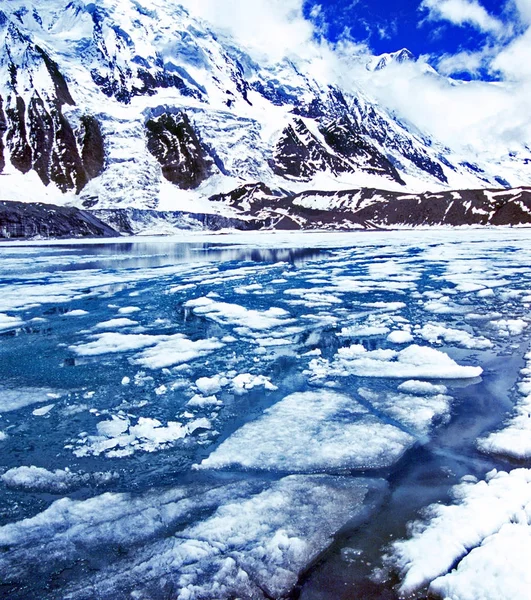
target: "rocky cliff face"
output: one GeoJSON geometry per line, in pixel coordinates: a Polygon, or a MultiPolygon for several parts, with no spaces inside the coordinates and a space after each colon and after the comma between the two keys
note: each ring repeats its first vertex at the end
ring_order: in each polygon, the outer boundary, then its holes
{"type": "Polygon", "coordinates": [[[78,194],[91,179],[97,176],[103,168],[103,140],[94,116],[86,115],[75,128],[65,115],[64,107],[75,105],[66,80],[52,56],[3,13],[0,17],[0,37],[3,43],[0,52],[0,70],[7,76],[0,90],[0,167],[3,172],[8,160],[10,165],[23,174],[35,171],[44,185],[54,184],[63,192],[73,191],[78,194]]]}
{"type": "Polygon", "coordinates": [[[245,186],[226,195],[219,195],[211,199],[241,209],[240,218],[253,220],[263,228],[296,230],[303,229],[340,230],[411,227],[458,226],[486,226],[531,225],[531,188],[521,188],[502,191],[498,189],[416,194],[407,194],[367,188],[337,192],[307,192],[287,196],[264,187],[245,186]]]}
{"type": "MultiPolygon", "coordinates": [[[[91,3],[80,0],[11,0],[0,7],[0,167],[3,195],[17,193],[21,181],[32,181],[35,173],[43,186],[31,186],[34,199],[49,197],[87,207],[179,208],[177,198],[204,198],[238,185],[261,182],[273,189],[286,189],[295,194],[315,187],[333,190],[362,186],[384,187],[398,191],[411,186],[424,189],[458,188],[462,182],[479,187],[515,184],[510,163],[483,164],[463,158],[406,125],[370,100],[361,90],[341,90],[331,81],[317,80],[305,71],[304,61],[284,60],[276,64],[257,64],[245,50],[174,3],[100,0],[91,3]]],[[[382,58],[372,68],[414,59],[406,50],[382,58]]]]}
{"type": "Polygon", "coordinates": [[[117,231],[100,220],[92,214],[73,207],[60,207],[52,205],[38,203],[0,202],[0,238],[7,239],[49,239],[80,237],[116,237],[120,235],[117,231]]]}
{"type": "Polygon", "coordinates": [[[213,162],[203,147],[186,113],[172,114],[164,113],[158,117],[150,119],[146,122],[147,138],[147,146],[152,155],[156,158],[161,166],[163,176],[172,183],[185,190],[197,188],[211,173],[213,162]]]}

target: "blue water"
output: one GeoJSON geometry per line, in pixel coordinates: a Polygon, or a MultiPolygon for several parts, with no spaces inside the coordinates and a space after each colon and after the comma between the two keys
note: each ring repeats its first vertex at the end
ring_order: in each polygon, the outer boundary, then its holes
{"type": "MultiPolygon", "coordinates": [[[[464,475],[482,476],[492,468],[513,468],[507,460],[478,453],[475,440],[498,427],[514,405],[513,389],[528,346],[528,332],[508,336],[489,323],[498,319],[528,319],[529,261],[531,250],[525,232],[364,234],[332,238],[318,237],[188,242],[165,239],[91,245],[0,247],[0,314],[20,320],[0,330],[0,431],[5,434],[0,450],[0,492],[0,525],[13,528],[0,530],[2,595],[12,598],[97,597],[86,591],[100,572],[109,585],[98,589],[99,597],[184,598],[180,568],[162,565],[149,584],[133,570],[147,551],[176,537],[186,536],[232,498],[241,502],[269,489],[291,472],[283,468],[198,470],[194,468],[245,425],[260,418],[290,394],[324,389],[353,398],[378,420],[412,436],[403,454],[386,466],[318,468],[335,481],[374,481],[362,512],[334,529],[336,536],[318,547],[308,563],[294,566],[295,585],[284,587],[282,594],[307,599],[372,598],[394,597],[393,580],[377,586],[370,577],[389,541],[406,534],[406,525],[428,503],[448,500],[450,488],[464,475]],[[369,351],[404,348],[388,341],[386,333],[364,333],[367,327],[410,328],[418,345],[431,346],[414,328],[431,322],[491,340],[492,347],[467,349],[443,341],[435,347],[463,365],[483,367],[482,378],[431,382],[446,385],[452,400],[449,418],[436,418],[426,434],[359,395],[360,387],[378,394],[395,393],[399,380],[352,375],[312,379],[310,362],[318,357],[333,363],[340,348],[359,343],[369,351]],[[37,516],[63,497],[82,502],[106,493],[125,493],[143,499],[175,489],[194,490],[239,489],[187,513],[177,528],[139,537],[124,533],[119,543],[92,540],[50,550],[54,534],[77,523],[43,518],[42,541],[28,549],[23,543],[23,520],[37,516]],[[202,355],[154,369],[138,363],[146,347],[90,355],[83,349],[109,331],[126,336],[184,336],[192,342],[216,339],[222,347],[202,355]],[[101,423],[119,420],[130,433],[144,419],[157,420],[160,426],[195,424],[187,435],[159,444],[139,435],[130,443],[102,448],[101,423]],[[64,489],[57,488],[57,479],[16,481],[8,474],[27,466],[68,473],[64,489]],[[244,313],[227,313],[226,304],[268,315],[271,307],[284,310],[280,325],[253,328],[244,313]],[[227,381],[214,393],[217,403],[188,404],[194,396],[201,396],[196,380],[219,375],[227,381]],[[224,313],[202,315],[186,303],[202,297],[224,305],[224,313]],[[233,382],[241,373],[263,378],[253,389],[238,390],[233,382]],[[120,318],[134,323],[116,328],[97,325],[120,318]],[[133,569],[127,585],[115,574],[121,569],[133,569]],[[428,303],[441,301],[452,310],[440,312],[428,303]],[[479,289],[493,288],[492,295],[477,295],[479,289]],[[492,318],[469,318],[478,313],[492,318]]],[[[189,598],[230,598],[236,592],[232,578],[198,562],[196,577],[203,583],[189,598]],[[226,587],[207,593],[210,578],[226,577],[226,587]]],[[[233,556],[254,582],[258,576],[247,562],[250,550],[244,545],[237,549],[220,547],[221,556],[233,556]]],[[[116,514],[109,514],[108,527],[115,527],[116,514]]],[[[340,419],[359,419],[347,411],[340,419]]],[[[293,429],[294,440],[302,433],[293,429]]]]}

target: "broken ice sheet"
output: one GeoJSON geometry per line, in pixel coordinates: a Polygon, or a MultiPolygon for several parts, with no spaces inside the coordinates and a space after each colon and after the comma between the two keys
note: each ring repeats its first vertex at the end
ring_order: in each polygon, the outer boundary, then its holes
{"type": "Polygon", "coordinates": [[[500,429],[479,440],[478,445],[479,449],[486,453],[503,455],[518,459],[531,459],[531,351],[525,355],[526,365],[521,372],[521,378],[517,385],[518,394],[515,408],[513,413],[500,429]]]}
{"type": "Polygon", "coordinates": [[[388,559],[391,564],[403,574],[400,591],[407,596],[428,586],[430,592],[443,598],[457,598],[461,600],[476,600],[480,598],[502,600],[528,599],[531,586],[531,527],[531,469],[516,469],[510,473],[493,471],[488,474],[485,481],[476,482],[467,480],[453,489],[455,503],[449,506],[434,503],[427,511],[426,521],[412,524],[410,539],[393,543],[388,559]]]}
{"type": "Polygon", "coordinates": [[[291,394],[264,412],[262,417],[246,424],[234,433],[197,467],[201,469],[233,467],[260,470],[273,470],[285,472],[332,472],[344,469],[381,468],[391,466],[414,442],[414,437],[395,426],[381,421],[351,397],[327,390],[291,394]]]}
{"type": "Polygon", "coordinates": [[[356,519],[365,518],[387,488],[383,480],[321,476],[290,476],[272,483],[255,480],[217,486],[209,490],[197,485],[150,492],[137,496],[125,494],[106,494],[83,501],[61,499],[33,518],[0,527],[0,544],[8,549],[0,555],[0,574],[6,587],[28,578],[28,570],[36,568],[42,574],[73,565],[79,561],[98,562],[97,556],[105,557],[96,576],[73,570],[67,596],[72,599],[93,598],[160,597],[170,589],[177,598],[216,598],[220,600],[236,597],[259,598],[280,597],[292,589],[301,573],[332,541],[333,535],[347,523],[354,524],[356,519]]]}
{"type": "Polygon", "coordinates": [[[483,371],[481,367],[461,366],[446,354],[433,348],[412,345],[399,352],[387,349],[368,351],[361,344],[355,344],[348,347],[340,348],[332,361],[324,359],[315,359],[310,362],[308,374],[316,381],[332,376],[338,376],[343,377],[351,375],[366,377],[381,377],[403,379],[463,379],[479,377],[483,371]]]}

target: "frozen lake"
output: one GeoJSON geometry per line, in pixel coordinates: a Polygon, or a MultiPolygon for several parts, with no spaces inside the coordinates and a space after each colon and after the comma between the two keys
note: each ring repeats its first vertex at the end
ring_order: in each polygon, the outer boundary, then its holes
{"type": "MultiPolygon", "coordinates": [[[[381,560],[395,540],[409,536],[407,526],[429,504],[451,502],[452,485],[483,478],[492,468],[507,471],[530,463],[531,443],[514,444],[527,422],[499,431],[512,413],[531,335],[531,242],[528,229],[325,234],[266,234],[118,240],[111,243],[0,244],[0,593],[7,598],[165,599],[294,598],[318,600],[397,598],[403,566],[397,558],[396,570],[381,560]]],[[[423,597],[430,578],[407,590],[411,597],[423,597]]]]}

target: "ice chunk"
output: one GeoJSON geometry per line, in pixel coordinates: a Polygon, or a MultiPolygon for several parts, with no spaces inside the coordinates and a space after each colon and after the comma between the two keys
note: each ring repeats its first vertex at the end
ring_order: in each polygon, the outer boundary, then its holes
{"type": "Polygon", "coordinates": [[[338,335],[341,337],[359,337],[380,336],[388,334],[390,330],[389,327],[383,326],[349,326],[351,327],[342,328],[341,332],[338,335]]]}
{"type": "Polygon", "coordinates": [[[518,385],[519,396],[514,413],[501,430],[497,431],[478,441],[478,448],[486,453],[501,454],[520,459],[531,459],[531,352],[526,355],[526,366],[522,371],[522,377],[518,385]]]}
{"type": "Polygon", "coordinates": [[[392,343],[397,344],[407,344],[412,342],[414,338],[410,332],[406,330],[397,330],[392,332],[387,336],[387,340],[392,343]]]}
{"type": "Polygon", "coordinates": [[[113,319],[103,322],[98,323],[95,327],[97,329],[114,329],[126,327],[131,326],[138,325],[138,322],[127,318],[116,318],[118,319],[113,319]]]}
{"type": "Polygon", "coordinates": [[[528,323],[521,319],[501,319],[499,320],[490,322],[489,325],[493,328],[497,330],[498,334],[504,337],[517,336],[522,334],[524,330],[528,327],[528,323]]]}
{"type": "Polygon", "coordinates": [[[64,316],[69,317],[84,316],[89,314],[89,312],[85,310],[79,309],[75,309],[77,310],[71,310],[64,314],[64,316]]]}
{"type": "Polygon", "coordinates": [[[464,482],[454,489],[455,504],[448,506],[436,504],[429,507],[427,523],[418,523],[413,526],[411,539],[394,543],[390,560],[403,574],[401,593],[408,595],[429,584],[429,591],[441,597],[474,600],[478,598],[491,598],[511,600],[515,598],[526,598],[531,585],[529,566],[531,559],[531,538],[528,524],[531,520],[531,469],[515,469],[510,474],[493,471],[486,480],[476,483],[464,482]]]}
{"type": "Polygon", "coordinates": [[[420,379],[449,379],[474,378],[480,376],[483,371],[481,367],[460,366],[446,354],[432,348],[412,345],[401,351],[383,350],[367,351],[362,345],[353,345],[349,347],[339,349],[331,365],[326,359],[315,359],[310,362],[310,372],[316,380],[330,375],[341,376],[354,375],[368,377],[377,377],[407,379],[413,378],[420,379]]]}
{"type": "Polygon", "coordinates": [[[51,471],[44,468],[33,466],[22,466],[10,469],[3,474],[0,478],[7,487],[14,489],[29,491],[41,491],[51,493],[64,493],[80,487],[89,483],[100,485],[107,483],[117,478],[117,474],[109,472],[105,473],[79,473],[73,472],[68,469],[51,471]]]}
{"type": "Polygon", "coordinates": [[[51,390],[47,389],[31,388],[7,389],[0,386],[0,413],[14,411],[32,404],[43,403],[50,399],[51,390]]]}
{"type": "Polygon", "coordinates": [[[217,375],[210,378],[204,377],[199,379],[195,382],[197,387],[201,394],[206,395],[204,396],[216,394],[220,392],[223,384],[221,376],[217,375]]]}
{"type": "Polygon", "coordinates": [[[130,306],[128,307],[123,307],[118,310],[118,313],[124,315],[131,314],[142,311],[139,307],[130,306]]]}
{"type": "Polygon", "coordinates": [[[448,328],[434,323],[428,323],[421,328],[417,333],[425,340],[433,344],[445,342],[448,344],[455,344],[461,347],[469,349],[487,349],[493,346],[491,341],[481,336],[476,337],[465,331],[448,328]]]}
{"type": "Polygon", "coordinates": [[[250,373],[242,373],[233,378],[232,383],[232,387],[235,393],[239,394],[243,394],[252,389],[261,386],[270,391],[274,391],[278,389],[275,385],[271,383],[270,379],[262,375],[253,375],[250,373]]]}
{"type": "Polygon", "coordinates": [[[72,351],[81,356],[93,356],[111,353],[119,353],[136,350],[155,345],[166,336],[161,336],[142,334],[128,334],[109,332],[105,332],[92,337],[94,341],[69,347],[72,351]]]}
{"type": "Polygon", "coordinates": [[[55,404],[52,404],[33,410],[32,413],[35,416],[44,416],[47,414],[54,408],[55,404]]]}
{"type": "MultiPolygon", "coordinates": [[[[75,455],[81,457],[92,455],[97,456],[103,454],[110,458],[120,458],[132,455],[135,451],[154,452],[170,447],[180,440],[193,433],[198,427],[197,421],[184,425],[180,422],[170,421],[165,425],[157,419],[144,417],[140,417],[134,425],[130,417],[113,415],[111,419],[99,422],[97,426],[97,435],[80,438],[74,451],[75,455]]],[[[210,421],[208,426],[203,424],[199,427],[210,429],[210,421]]]]}
{"type": "Polygon", "coordinates": [[[327,390],[292,394],[267,410],[256,420],[246,424],[227,439],[206,459],[202,461],[200,468],[223,468],[229,466],[257,469],[303,472],[327,471],[345,468],[383,467],[393,464],[413,442],[413,438],[396,427],[383,423],[368,413],[367,409],[350,397],[327,390]]]}
{"type": "Polygon", "coordinates": [[[147,349],[133,357],[135,363],[152,369],[162,368],[184,363],[206,355],[224,346],[216,339],[192,341],[182,334],[166,335],[130,334],[106,332],[101,334],[97,334],[91,342],[70,346],[71,350],[82,356],[93,356],[110,353],[120,353],[135,350],[147,349]]]}
{"type": "Polygon", "coordinates": [[[447,387],[443,385],[436,385],[426,381],[409,380],[404,382],[398,386],[398,390],[402,392],[419,395],[427,395],[446,394],[447,390],[447,387]]]}
{"type": "Polygon", "coordinates": [[[217,350],[223,348],[224,344],[215,338],[194,341],[190,340],[183,335],[177,334],[172,336],[161,336],[162,339],[152,347],[135,356],[134,363],[151,369],[158,369],[181,364],[206,356],[217,350]]]}
{"type": "Polygon", "coordinates": [[[194,408],[196,407],[201,408],[220,406],[223,404],[215,395],[205,397],[197,394],[187,402],[187,406],[194,408]]]}
{"type": "Polygon", "coordinates": [[[2,313],[0,313],[0,331],[21,327],[24,323],[20,318],[16,317],[12,317],[2,313]]]}
{"type": "Polygon", "coordinates": [[[185,302],[185,307],[190,308],[195,314],[206,317],[218,323],[236,325],[247,328],[251,330],[265,330],[288,324],[294,321],[289,319],[289,313],[283,309],[274,307],[264,311],[252,310],[239,305],[216,301],[210,298],[203,297],[185,302]]]}
{"type": "Polygon", "coordinates": [[[293,589],[302,571],[330,545],[334,534],[347,523],[355,524],[377,505],[374,500],[369,500],[369,491],[376,498],[386,490],[382,480],[346,478],[314,475],[287,477],[271,484],[257,480],[218,486],[210,490],[198,485],[151,492],[138,496],[122,494],[106,494],[83,501],[61,499],[35,517],[0,528],[0,543],[8,550],[0,555],[0,572],[4,583],[19,579],[34,581],[27,577],[30,568],[38,559],[40,576],[63,570],[110,548],[121,548],[123,552],[106,554],[114,563],[102,565],[95,576],[88,569],[72,582],[68,596],[74,600],[115,596],[117,590],[129,597],[161,598],[169,588],[173,597],[191,600],[245,598],[260,600],[284,597],[293,589]]]}
{"type": "Polygon", "coordinates": [[[412,431],[417,435],[426,435],[434,425],[449,421],[452,397],[440,394],[424,396],[412,395],[405,393],[387,392],[379,393],[363,388],[359,390],[359,394],[380,412],[389,416],[412,431]]]}

